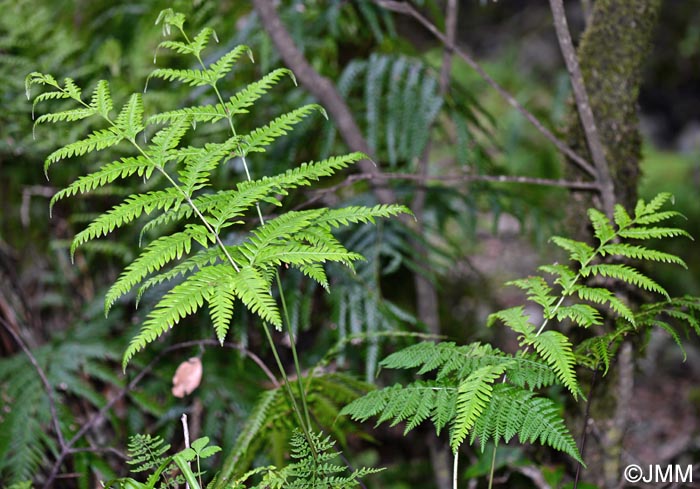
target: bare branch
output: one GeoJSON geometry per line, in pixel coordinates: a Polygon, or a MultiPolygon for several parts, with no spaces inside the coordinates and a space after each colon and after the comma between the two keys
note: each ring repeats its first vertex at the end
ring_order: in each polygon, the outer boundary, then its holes
{"type": "MultiPolygon", "coordinates": [[[[299,81],[325,108],[329,113],[343,139],[351,150],[366,153],[369,157],[374,157],[370,148],[358,126],[351,111],[330,80],[322,76],[311,66],[297,46],[278,15],[272,0],[253,0],[254,7],[260,18],[263,26],[270,37],[285,64],[292,70],[299,81]]],[[[380,203],[393,203],[397,201],[393,191],[386,189],[375,189],[375,195],[380,203]]],[[[381,173],[374,163],[364,159],[358,164],[363,173],[377,174],[381,173]]]]}
{"type": "Polygon", "coordinates": [[[600,184],[600,189],[604,210],[608,216],[612,217],[615,199],[614,187],[610,171],[596,125],[595,120],[573,45],[562,0],[550,0],[550,5],[557,37],[570,78],[578,111],[596,172],[596,178],[600,184]]]}
{"type": "Polygon", "coordinates": [[[389,10],[409,15],[415,19],[433,34],[437,39],[454,52],[473,69],[514,108],[519,112],[547,139],[581,168],[592,177],[597,177],[596,169],[587,161],[557,137],[548,129],[530,112],[523,106],[506,90],[493,79],[471,56],[451,42],[426,18],[411,5],[405,2],[389,0],[373,0],[379,5],[389,10]]]}
{"type": "Polygon", "coordinates": [[[376,181],[378,185],[385,184],[392,180],[403,180],[416,182],[419,186],[426,186],[430,184],[453,184],[475,182],[510,183],[525,184],[559,187],[577,191],[599,191],[598,183],[583,181],[573,181],[561,179],[552,179],[522,176],[496,175],[456,174],[425,176],[408,173],[382,173],[381,175],[360,173],[349,176],[340,184],[317,191],[318,194],[333,192],[341,188],[352,184],[358,181],[376,181]]]}

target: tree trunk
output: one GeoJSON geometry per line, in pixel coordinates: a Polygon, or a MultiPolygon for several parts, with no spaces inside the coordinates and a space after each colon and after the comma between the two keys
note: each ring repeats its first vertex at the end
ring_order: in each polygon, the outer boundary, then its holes
{"type": "MultiPolygon", "coordinates": [[[[657,21],[661,0],[597,0],[577,51],[579,63],[614,186],[616,201],[631,210],[636,202],[640,174],[641,140],[639,129],[638,102],[643,64],[650,50],[650,43],[657,21]]],[[[631,387],[633,383],[633,362],[632,345],[626,344],[618,358],[615,379],[605,379],[592,402],[592,422],[585,429],[595,428],[600,437],[588,435],[589,443],[584,457],[589,467],[582,478],[607,488],[619,487],[623,466],[621,458],[624,434],[627,422],[626,410],[631,399],[631,387]]],[[[578,239],[591,239],[590,230],[581,228],[585,209],[596,204],[580,193],[574,196],[578,204],[572,206],[570,223],[578,239]]],[[[573,150],[589,156],[584,133],[577,114],[573,111],[567,133],[567,138],[573,150]]],[[[569,173],[579,173],[574,165],[569,165],[569,173]]]]}

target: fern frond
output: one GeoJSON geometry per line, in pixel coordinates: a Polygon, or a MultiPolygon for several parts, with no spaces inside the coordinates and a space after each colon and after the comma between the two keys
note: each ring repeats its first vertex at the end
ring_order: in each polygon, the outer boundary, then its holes
{"type": "Polygon", "coordinates": [[[166,458],[165,455],[170,448],[170,445],[165,443],[159,436],[153,437],[149,435],[137,434],[129,438],[127,464],[131,465],[130,471],[134,473],[153,470],[162,464],[166,458]]]}
{"type": "Polygon", "coordinates": [[[569,266],[560,264],[541,265],[538,269],[557,277],[554,281],[554,283],[559,285],[566,290],[571,288],[577,280],[577,274],[569,266]]]}
{"type": "Polygon", "coordinates": [[[568,252],[572,260],[579,262],[582,265],[586,264],[594,254],[595,250],[590,246],[588,244],[570,239],[557,236],[553,236],[551,239],[556,245],[568,252]]]}
{"type": "Polygon", "coordinates": [[[178,81],[187,84],[192,87],[211,85],[212,81],[211,75],[208,70],[190,69],[159,68],[152,71],[147,78],[147,83],[152,78],[159,78],[168,81],[178,81]]]}
{"type": "Polygon", "coordinates": [[[316,222],[320,224],[335,228],[342,226],[346,226],[351,223],[375,223],[375,218],[387,218],[395,216],[399,214],[407,214],[412,215],[412,212],[406,207],[402,205],[392,204],[382,204],[371,207],[363,206],[350,206],[338,209],[330,209],[320,217],[316,222]]]}
{"type": "MultiPolygon", "coordinates": [[[[148,290],[153,287],[180,276],[185,276],[196,269],[202,269],[207,266],[215,264],[219,262],[223,262],[224,256],[220,249],[216,248],[211,248],[203,250],[184,260],[165,272],[159,273],[146,280],[139,288],[136,301],[138,305],[143,294],[148,290]]],[[[233,252],[232,248],[228,248],[229,253],[233,252]]]]}
{"type": "Polygon", "coordinates": [[[454,412],[454,395],[456,389],[439,385],[433,382],[417,381],[409,385],[405,386],[398,384],[378,390],[372,391],[348,404],[341,410],[340,414],[349,416],[354,420],[363,422],[375,416],[380,416],[376,424],[391,420],[393,426],[401,422],[409,420],[405,432],[409,431],[428,418],[438,405],[436,397],[440,391],[445,390],[451,391],[453,395],[441,397],[439,418],[446,418],[444,423],[439,424],[441,429],[453,416],[445,416],[445,411],[450,411],[445,405],[452,401],[451,411],[454,412]],[[420,401],[425,398],[430,402],[424,403],[420,401]]]}
{"type": "Polygon", "coordinates": [[[435,426],[437,435],[439,436],[443,428],[449,424],[454,418],[456,413],[457,391],[456,389],[451,389],[443,388],[436,391],[435,398],[435,406],[431,420],[435,426]]]}
{"type": "Polygon", "coordinates": [[[227,118],[226,109],[220,104],[208,105],[202,106],[186,107],[175,110],[160,113],[152,115],[148,119],[148,124],[161,124],[170,122],[178,119],[185,118],[193,123],[204,122],[209,122],[214,123],[227,118]]]}
{"type": "Polygon", "coordinates": [[[614,219],[615,223],[620,229],[628,227],[632,224],[632,219],[629,215],[625,208],[619,204],[614,205],[614,219]]]}
{"type": "Polygon", "coordinates": [[[322,106],[315,104],[309,104],[279,116],[269,123],[252,131],[248,134],[243,136],[240,148],[241,152],[241,156],[245,156],[252,152],[264,152],[266,147],[273,143],[278,138],[287,135],[291,130],[305,118],[315,111],[321,112],[326,117],[326,113],[322,106]]]}
{"type": "Polygon", "coordinates": [[[253,57],[251,49],[245,45],[238,45],[232,50],[228,52],[216,61],[212,63],[207,71],[212,82],[213,83],[227,75],[230,72],[233,65],[244,53],[253,62],[253,57]]]}
{"type": "Polygon", "coordinates": [[[645,215],[634,220],[635,224],[644,225],[654,224],[676,217],[684,217],[680,212],[674,211],[663,211],[665,212],[660,212],[649,215],[645,215]]]}
{"type": "Polygon", "coordinates": [[[561,306],[556,310],[556,317],[558,321],[569,319],[580,326],[585,327],[602,324],[602,318],[599,312],[594,308],[586,304],[571,304],[573,305],[561,306]]]}
{"type": "Polygon", "coordinates": [[[632,245],[628,243],[609,243],[599,250],[604,257],[606,254],[622,256],[638,260],[644,260],[678,264],[687,270],[687,265],[682,259],[677,256],[672,254],[650,249],[640,246],[632,245]]]}
{"type": "Polygon", "coordinates": [[[573,289],[580,299],[599,304],[606,305],[612,309],[616,313],[634,325],[634,315],[629,307],[622,302],[613,292],[605,288],[599,287],[591,287],[579,285],[573,289]]]}
{"type": "Polygon", "coordinates": [[[123,133],[128,140],[133,141],[140,132],[144,129],[143,120],[143,113],[144,109],[141,94],[137,93],[131,95],[130,99],[124,106],[118,115],[115,124],[123,133]]]}
{"type": "Polygon", "coordinates": [[[583,341],[576,347],[575,354],[577,364],[584,366],[592,370],[603,369],[603,376],[607,375],[613,353],[611,349],[613,346],[610,335],[594,336],[583,341]]]}
{"type": "Polygon", "coordinates": [[[636,269],[628,265],[622,264],[613,264],[603,263],[583,267],[580,272],[582,276],[586,277],[591,274],[614,278],[626,283],[631,284],[643,289],[661,294],[668,298],[668,294],[665,289],[652,279],[643,274],[636,269]]]}
{"type": "Polygon", "coordinates": [[[95,109],[91,107],[88,108],[83,107],[75,109],[59,112],[45,114],[39,117],[35,120],[34,127],[43,123],[72,122],[84,119],[92,116],[97,113],[95,109]]]}
{"type": "Polygon", "coordinates": [[[655,214],[664,204],[670,200],[673,200],[673,195],[667,192],[663,192],[656,195],[647,205],[643,199],[639,199],[635,207],[635,220],[637,220],[641,217],[655,214]]]}
{"type": "Polygon", "coordinates": [[[450,435],[450,443],[453,453],[456,453],[470,431],[492,398],[493,392],[493,384],[505,371],[507,365],[488,365],[477,370],[459,384],[457,393],[456,408],[456,414],[450,435]]]}
{"type": "Polygon", "coordinates": [[[178,172],[180,177],[183,192],[191,198],[195,191],[208,186],[210,173],[218,167],[221,161],[227,154],[231,147],[231,143],[227,142],[220,144],[207,144],[202,148],[187,148],[178,152],[178,156],[184,156],[185,164],[183,169],[178,172]]]}
{"type": "Polygon", "coordinates": [[[82,156],[93,151],[99,151],[115,145],[123,140],[123,136],[114,127],[109,129],[97,130],[93,132],[84,139],[68,144],[51,153],[46,159],[44,165],[44,172],[47,173],[50,165],[64,159],[78,156],[82,156]]]}
{"type": "Polygon", "coordinates": [[[561,383],[571,392],[572,396],[576,399],[578,395],[579,391],[577,379],[575,371],[575,359],[571,343],[566,336],[557,331],[549,330],[531,338],[527,344],[532,344],[540,357],[550,365],[556,373],[561,383]]]}
{"type": "Polygon", "coordinates": [[[502,437],[506,443],[517,435],[521,443],[530,443],[537,442],[563,452],[569,455],[576,460],[583,463],[574,439],[566,427],[556,404],[549,399],[537,396],[533,393],[507,384],[496,384],[493,389],[493,395],[488,407],[477,421],[472,432],[471,441],[479,437],[482,449],[490,438],[497,444],[502,437]]]}
{"type": "Polygon", "coordinates": [[[147,248],[130,264],[126,268],[108,291],[105,297],[105,314],[107,314],[114,303],[152,272],[162,269],[166,264],[190,252],[192,241],[195,240],[201,243],[207,244],[210,237],[205,227],[201,225],[188,225],[186,230],[161,237],[149,244],[147,248]]]}
{"type": "Polygon", "coordinates": [[[226,104],[230,116],[248,113],[247,109],[253,106],[254,102],[263,96],[276,84],[285,76],[289,76],[293,80],[296,86],[296,80],[292,71],[285,68],[279,68],[269,73],[259,80],[249,84],[230,98],[230,104],[226,104]]]}
{"type": "Polygon", "coordinates": [[[267,221],[265,225],[254,230],[250,238],[245,242],[240,245],[240,252],[244,255],[251,265],[256,264],[260,252],[273,244],[281,244],[292,239],[296,233],[311,225],[314,220],[320,215],[324,213],[325,209],[315,209],[317,210],[295,211],[290,211],[274,219],[267,221]]]}
{"type": "Polygon", "coordinates": [[[544,317],[551,318],[552,314],[552,307],[558,299],[552,295],[552,289],[542,277],[536,276],[532,276],[527,278],[507,282],[506,285],[511,285],[519,288],[527,293],[527,298],[532,301],[540,305],[543,309],[544,317]]]}
{"type": "Polygon", "coordinates": [[[598,210],[591,207],[588,211],[589,219],[593,227],[595,236],[601,244],[604,244],[611,240],[615,235],[615,230],[611,225],[606,215],[598,210]]]}
{"type": "Polygon", "coordinates": [[[229,327],[233,314],[235,295],[230,285],[226,283],[221,283],[213,285],[213,289],[208,299],[209,309],[211,320],[219,342],[223,345],[225,337],[229,327]]]}
{"type": "Polygon", "coordinates": [[[92,95],[90,105],[98,113],[105,118],[109,118],[109,114],[113,108],[113,103],[110,92],[108,82],[105,80],[100,80],[97,85],[92,95]]]}
{"type": "Polygon", "coordinates": [[[307,266],[315,263],[338,262],[352,268],[353,262],[356,261],[364,260],[363,255],[345,250],[339,250],[326,246],[311,246],[298,243],[289,243],[289,244],[265,247],[260,253],[255,261],[258,266],[279,265],[284,263],[296,266],[307,266]]]}
{"type": "Polygon", "coordinates": [[[152,163],[142,156],[135,157],[125,157],[102,166],[100,169],[87,175],[81,176],[67,187],[57,192],[52,198],[50,204],[51,209],[58,200],[75,195],[79,193],[86,193],[97,189],[113,182],[118,179],[125,179],[135,174],[146,179],[150,178],[154,167],[152,163]]]}
{"type": "Polygon", "coordinates": [[[499,311],[490,315],[487,320],[487,326],[490,327],[498,320],[502,321],[507,326],[514,331],[522,335],[526,338],[533,336],[535,332],[535,328],[533,324],[529,322],[529,317],[525,313],[523,306],[517,306],[509,309],[499,311]]]}
{"type": "Polygon", "coordinates": [[[236,273],[230,277],[236,296],[245,304],[248,309],[276,327],[279,331],[282,327],[282,323],[279,311],[276,303],[270,292],[270,282],[264,278],[257,269],[249,266],[242,266],[239,273],[236,273]]]}
{"type": "Polygon", "coordinates": [[[181,118],[176,120],[156,133],[152,139],[151,144],[147,147],[146,152],[154,161],[160,167],[164,166],[166,162],[174,156],[168,152],[177,146],[182,138],[189,129],[190,125],[188,118],[181,118]]]}
{"type": "Polygon", "coordinates": [[[209,41],[210,37],[214,37],[216,40],[216,32],[211,28],[205,27],[193,38],[192,42],[188,43],[168,40],[160,42],[157,48],[166,48],[181,54],[190,54],[198,57],[206,47],[209,41]]]}
{"type": "Polygon", "coordinates": [[[167,210],[181,203],[183,198],[175,188],[169,187],[164,190],[154,191],[143,194],[135,194],[130,196],[122,203],[100,215],[83,230],[76,235],[71,245],[71,255],[83,243],[107,234],[120,227],[140,217],[142,213],[149,214],[155,210],[167,210]]]}
{"type": "Polygon", "coordinates": [[[621,230],[618,234],[623,238],[643,240],[665,238],[683,236],[693,240],[692,236],[684,230],[679,228],[653,227],[645,227],[643,228],[629,228],[621,230]]]}
{"type": "Polygon", "coordinates": [[[125,370],[130,359],[147,345],[155,340],[185,317],[192,314],[202,307],[205,300],[208,300],[214,285],[228,279],[233,271],[229,266],[221,265],[207,267],[192,275],[166,293],[153,310],[149,313],[138,334],[130,342],[123,356],[122,365],[125,370]]]}
{"type": "Polygon", "coordinates": [[[318,283],[326,292],[330,292],[330,287],[328,279],[322,264],[316,262],[307,264],[297,265],[297,268],[306,276],[318,283]]]}

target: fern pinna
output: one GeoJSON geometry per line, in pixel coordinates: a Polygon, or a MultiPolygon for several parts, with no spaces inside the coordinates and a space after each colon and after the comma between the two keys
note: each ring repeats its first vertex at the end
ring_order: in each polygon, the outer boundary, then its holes
{"type": "Polygon", "coordinates": [[[607,369],[619,339],[644,327],[662,327],[678,338],[671,326],[662,316],[683,321],[700,334],[696,315],[700,310],[700,303],[694,298],[670,299],[663,287],[626,261],[631,260],[671,263],[686,266],[679,257],[638,244],[642,240],[690,235],[681,229],[659,226],[661,222],[676,216],[677,212],[660,210],[671,196],[663,193],[647,203],[640,200],[631,216],[619,205],[615,208],[614,223],[597,210],[589,210],[589,216],[597,243],[593,245],[556,236],[551,240],[569,254],[570,264],[555,264],[539,267],[546,276],[534,276],[509,283],[527,292],[528,299],[542,310],[542,322],[535,325],[522,306],[499,311],[489,316],[488,325],[500,322],[517,333],[521,349],[512,355],[492,346],[476,343],[460,346],[450,342],[423,342],[391,354],[381,362],[381,367],[397,369],[417,369],[417,375],[430,375],[407,385],[398,384],[374,391],[348,405],[342,412],[361,422],[377,416],[377,422],[406,423],[406,433],[429,418],[439,433],[448,426],[451,448],[456,456],[460,446],[467,438],[471,444],[478,439],[482,449],[490,439],[497,445],[501,440],[507,442],[517,435],[521,442],[537,442],[564,452],[581,462],[579,451],[554,402],[537,394],[540,389],[556,384],[563,385],[575,399],[580,393],[575,367],[580,365],[607,369]],[[616,321],[613,332],[594,337],[581,344],[576,351],[566,335],[553,329],[546,329],[550,322],[567,322],[586,328],[602,324],[604,315],[616,321]],[[645,306],[635,312],[615,293],[617,285],[609,280],[603,280],[604,286],[593,286],[593,279],[609,279],[666,296],[666,301],[645,306]]]}
{"type": "Polygon", "coordinates": [[[97,119],[104,126],[50,154],[45,160],[45,171],[61,160],[129,144],[131,153],[80,177],[53,197],[51,205],[66,197],[87,193],[129,177],[141,177],[147,190],[132,194],[93,221],[72,240],[71,251],[138,220],[144,237],[165,229],[177,229],[151,240],[136,259],[129,264],[105,296],[106,313],[118,299],[137,287],[139,295],[154,285],[179,280],[158,302],[123,355],[124,368],[135,354],[183,319],[206,305],[218,340],[223,341],[233,316],[234,303],[239,300],[265,322],[281,329],[282,316],[271,290],[277,266],[292,266],[327,289],[328,283],[322,264],[336,261],[349,266],[363,257],[346,249],[333,235],[332,229],[352,223],[365,222],[407,211],[403,206],[387,205],[333,209],[323,208],[281,213],[279,217],[265,221],[258,204],[281,205],[282,198],[295,188],[307,186],[366,157],[357,153],[304,163],[281,174],[252,179],[246,159],[251,153],[262,152],[313,112],[325,113],[319,105],[307,105],[283,114],[245,134],[236,132],[236,120],[253,110],[256,102],[285,77],[294,78],[288,69],[277,69],[225,99],[218,84],[230,73],[235,63],[245,55],[252,57],[249,48],[240,45],[206,66],[201,54],[215,36],[213,29],[205,28],[190,40],[183,29],[185,16],[166,9],[159,18],[168,33],[173,26],[182,34],[184,41],[165,40],[158,47],[194,57],[200,68],[193,69],[158,68],[148,77],[185,83],[194,87],[209,87],[219,103],[181,108],[145,117],[142,95],[135,92],[115,115],[108,82],[100,80],[88,101],[75,81],[67,77],[61,84],[52,75],[33,72],[26,78],[27,94],[33,84],[49,88],[34,99],[34,105],[51,100],[69,100],[77,108],[44,114],[36,119],[36,124],[97,119]],[[236,160],[242,161],[247,179],[225,189],[212,189],[211,175],[218,167],[236,160]],[[202,123],[222,124],[223,140],[198,146],[182,144],[184,139],[202,123]],[[227,235],[248,211],[257,208],[259,224],[240,243],[231,245],[227,235]]]}

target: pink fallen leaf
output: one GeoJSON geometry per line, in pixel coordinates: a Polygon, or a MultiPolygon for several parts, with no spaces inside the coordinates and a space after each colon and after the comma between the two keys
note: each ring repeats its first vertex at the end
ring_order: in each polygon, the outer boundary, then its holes
{"type": "Polygon", "coordinates": [[[200,384],[202,377],[203,370],[200,358],[196,357],[192,357],[180,364],[177,369],[173,378],[172,394],[176,397],[181,398],[193,392],[200,384]]]}

